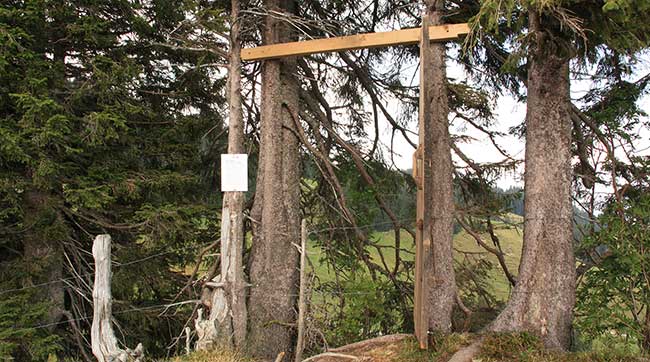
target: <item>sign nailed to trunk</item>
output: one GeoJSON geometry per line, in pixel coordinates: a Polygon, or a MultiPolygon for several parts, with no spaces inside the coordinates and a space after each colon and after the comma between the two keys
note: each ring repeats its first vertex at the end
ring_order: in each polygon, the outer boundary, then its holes
{"type": "Polygon", "coordinates": [[[221,154],[221,192],[248,192],[248,166],[247,162],[248,156],[247,154],[221,154]]]}

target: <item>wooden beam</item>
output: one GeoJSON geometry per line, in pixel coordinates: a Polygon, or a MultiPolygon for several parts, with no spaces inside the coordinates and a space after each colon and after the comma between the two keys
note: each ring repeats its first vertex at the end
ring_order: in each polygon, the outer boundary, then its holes
{"type": "MultiPolygon", "coordinates": [[[[245,61],[252,61],[294,56],[302,56],[317,53],[330,52],[397,45],[416,44],[420,41],[422,32],[420,27],[401,30],[385,32],[370,33],[339,37],[303,41],[269,45],[242,49],[241,58],[245,61]]],[[[469,33],[469,27],[467,23],[429,26],[429,41],[445,41],[457,39],[458,37],[469,33]]]]}
{"type": "MultiPolygon", "coordinates": [[[[425,172],[431,171],[425,165],[426,130],[430,128],[430,114],[427,110],[427,100],[429,100],[429,90],[427,81],[431,71],[429,62],[426,61],[431,39],[427,37],[427,32],[422,30],[420,44],[420,58],[421,62],[420,73],[419,116],[419,145],[416,151],[414,168],[418,167],[417,171],[416,216],[416,239],[414,311],[414,320],[415,334],[421,349],[427,349],[429,340],[428,332],[429,324],[429,313],[427,307],[427,297],[429,292],[426,273],[428,271],[427,266],[431,251],[429,238],[431,237],[430,230],[424,229],[428,206],[426,202],[430,190],[426,189],[425,172]]],[[[425,27],[429,24],[429,18],[425,15],[422,20],[425,27]]]]}

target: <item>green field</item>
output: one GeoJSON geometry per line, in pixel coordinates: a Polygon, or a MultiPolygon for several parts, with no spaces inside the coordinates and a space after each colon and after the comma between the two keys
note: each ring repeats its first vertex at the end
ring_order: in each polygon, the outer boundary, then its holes
{"type": "MultiPolygon", "coordinates": [[[[510,286],[498,263],[497,258],[483,249],[472,237],[463,230],[454,236],[455,257],[459,262],[463,257],[463,252],[469,252],[476,257],[488,258],[495,267],[490,271],[492,291],[499,300],[507,300],[510,292],[510,286]]],[[[506,264],[511,272],[516,276],[520,260],[523,234],[521,228],[501,223],[495,223],[495,232],[499,239],[505,255],[506,264]]],[[[316,245],[315,240],[310,240],[308,244],[308,256],[315,273],[321,282],[334,281],[334,274],[322,260],[324,255],[324,250],[316,245]]],[[[395,264],[395,256],[394,252],[395,236],[393,231],[375,232],[370,235],[371,239],[376,241],[378,245],[383,246],[384,259],[387,265],[392,268],[395,264]]],[[[401,252],[401,258],[410,261],[414,259],[415,248],[412,238],[407,232],[402,230],[401,235],[401,248],[405,250],[401,252]]],[[[369,252],[373,261],[381,265],[381,259],[376,248],[369,248],[369,252]]],[[[516,224],[521,223],[521,217],[516,215],[508,215],[509,221],[516,224]]],[[[483,233],[482,237],[485,243],[492,245],[489,235],[483,233]]]]}

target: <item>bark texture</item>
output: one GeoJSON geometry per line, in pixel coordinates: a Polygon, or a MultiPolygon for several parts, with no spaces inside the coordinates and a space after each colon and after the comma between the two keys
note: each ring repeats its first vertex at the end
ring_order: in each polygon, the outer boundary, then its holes
{"type": "MultiPolygon", "coordinates": [[[[208,349],[213,345],[243,346],[246,336],[247,321],[246,296],[246,286],[243,267],[244,227],[243,212],[245,197],[244,192],[225,192],[222,210],[220,259],[221,272],[216,281],[221,287],[213,290],[211,307],[208,328],[203,335],[208,337],[202,345],[197,344],[197,348],[208,349]]],[[[239,18],[240,4],[239,0],[232,0],[228,89],[229,112],[228,145],[228,154],[240,154],[244,152],[244,129],[242,109],[241,82],[241,68],[240,23],[239,18]]]]}
{"type": "MultiPolygon", "coordinates": [[[[427,291],[424,297],[429,330],[450,333],[452,312],[455,301],[456,288],[453,264],[453,227],[454,213],[453,190],[453,166],[451,156],[451,143],[448,117],[449,113],[445,59],[446,47],[444,43],[430,43],[421,59],[424,75],[420,90],[425,92],[424,112],[427,112],[426,123],[421,131],[423,135],[423,164],[425,209],[423,223],[423,242],[431,244],[428,255],[424,255],[423,274],[426,279],[427,291]]],[[[428,25],[441,25],[444,8],[444,0],[427,0],[425,17],[428,21],[428,25]]]]}
{"type": "Polygon", "coordinates": [[[523,250],[517,283],[505,308],[489,328],[495,331],[529,331],[541,337],[548,348],[565,349],[570,345],[572,320],[575,301],[575,263],[572,241],[571,163],[571,130],[568,58],[559,54],[549,37],[554,30],[542,22],[539,14],[531,11],[529,17],[531,34],[534,40],[529,58],[527,115],[526,120],[525,181],[525,210],[523,250]]]}
{"type": "MultiPolygon", "coordinates": [[[[238,347],[243,346],[246,337],[247,325],[246,292],[246,284],[243,267],[243,252],[245,240],[243,213],[246,195],[242,192],[233,192],[225,195],[224,204],[224,214],[230,218],[230,228],[229,233],[230,245],[225,251],[222,245],[222,255],[226,254],[229,260],[226,262],[222,259],[222,275],[225,275],[226,291],[230,306],[233,330],[234,344],[238,347]],[[228,268],[223,268],[224,262],[228,268]]],[[[228,153],[237,154],[245,153],[244,144],[244,124],[242,108],[241,79],[242,63],[241,59],[240,24],[240,0],[232,0],[232,14],[231,43],[229,83],[229,102],[230,112],[228,153]]]]}
{"type": "MultiPolygon", "coordinates": [[[[260,163],[255,201],[253,209],[254,237],[251,255],[250,274],[251,287],[249,301],[249,347],[255,356],[270,360],[274,359],[280,352],[285,352],[285,359],[289,360],[294,332],[299,253],[295,245],[300,245],[300,165],[298,139],[295,134],[293,121],[288,109],[298,109],[298,85],[292,74],[296,66],[295,59],[268,60],[263,64],[262,83],[260,163]]],[[[264,40],[266,44],[289,41],[291,31],[288,25],[275,17],[267,16],[264,40]]],[[[268,0],[264,2],[268,11],[293,12],[293,1],[283,0],[268,0]]]]}

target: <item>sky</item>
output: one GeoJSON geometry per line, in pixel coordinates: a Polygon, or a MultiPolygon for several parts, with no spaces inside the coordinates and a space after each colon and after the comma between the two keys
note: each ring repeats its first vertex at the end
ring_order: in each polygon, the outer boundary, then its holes
{"type": "MultiPolygon", "coordinates": [[[[508,134],[508,130],[524,121],[527,106],[508,95],[503,95],[496,98],[493,110],[496,120],[494,129],[506,133],[506,136],[497,138],[497,143],[513,158],[524,161],[525,141],[514,136],[508,134]]],[[[491,143],[487,136],[469,126],[460,128],[456,126],[451,129],[452,134],[463,134],[472,137],[473,141],[458,145],[464,153],[476,162],[497,162],[504,158],[491,143]]],[[[394,157],[395,165],[401,169],[408,169],[412,167],[412,155],[414,151],[411,145],[406,142],[401,135],[397,134],[394,141],[394,157]]],[[[517,171],[504,174],[497,182],[498,186],[505,189],[512,187],[523,187],[523,162],[517,171]]],[[[595,85],[588,81],[573,79],[571,85],[571,95],[574,100],[579,99],[595,85]]],[[[448,77],[459,81],[466,80],[471,84],[463,68],[452,60],[448,60],[447,65],[448,77]]],[[[650,54],[644,54],[641,58],[630,79],[635,80],[650,72],[650,54]]],[[[646,128],[637,130],[643,136],[637,147],[642,155],[650,155],[650,131],[646,128]]],[[[391,139],[390,125],[384,119],[380,119],[384,130],[380,137],[381,141],[386,145],[390,145],[391,139]]],[[[639,102],[640,106],[646,113],[650,113],[650,95],[646,94],[639,102]]],[[[418,77],[413,77],[413,71],[417,71],[417,66],[406,67],[411,70],[411,74],[405,74],[402,78],[408,81],[415,78],[414,85],[418,84],[418,77]]],[[[388,109],[394,114],[399,113],[399,104],[388,101],[388,109]]],[[[464,164],[456,157],[454,161],[460,164],[464,164]]]]}

